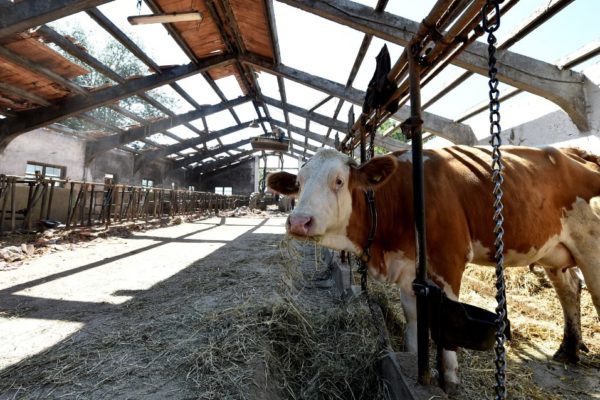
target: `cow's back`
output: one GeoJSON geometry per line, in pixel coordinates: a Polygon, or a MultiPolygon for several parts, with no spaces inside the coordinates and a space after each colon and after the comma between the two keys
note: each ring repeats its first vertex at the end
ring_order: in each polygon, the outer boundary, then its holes
{"type": "MultiPolygon", "coordinates": [[[[596,157],[577,149],[560,150],[552,147],[539,148],[504,146],[502,152],[504,180],[502,184],[504,211],[505,248],[509,251],[524,254],[540,248],[546,244],[550,238],[560,235],[562,228],[561,217],[572,208],[577,198],[587,201],[592,197],[600,195],[600,170],[596,157]]],[[[472,246],[493,249],[493,184],[491,174],[491,148],[455,146],[425,152],[425,165],[428,232],[433,246],[440,246],[440,241],[454,238],[458,243],[467,237],[472,246]]]]}

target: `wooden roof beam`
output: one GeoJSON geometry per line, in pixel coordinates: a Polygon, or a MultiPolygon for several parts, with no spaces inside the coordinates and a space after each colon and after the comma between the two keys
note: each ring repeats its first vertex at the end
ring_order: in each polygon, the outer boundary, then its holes
{"type": "Polygon", "coordinates": [[[250,160],[252,155],[256,151],[252,149],[250,150],[246,150],[228,157],[210,162],[202,163],[201,165],[194,167],[194,171],[202,174],[211,172],[215,170],[220,168],[229,166],[233,162],[239,161],[245,157],[248,157],[250,160]]]}
{"type": "MultiPolygon", "coordinates": [[[[152,60],[149,56],[122,31],[103,14],[97,9],[87,10],[87,14],[98,24],[152,70],[160,74],[161,69],[159,65],[152,60]]],[[[199,104],[190,96],[177,83],[173,82],[169,84],[181,97],[197,109],[199,104]]],[[[173,112],[149,96],[145,96],[144,99],[161,111],[170,116],[174,116],[173,112]]],[[[185,126],[197,134],[202,134],[202,132],[192,125],[185,126]]],[[[198,59],[194,63],[199,66],[198,59]]]]}
{"type": "MultiPolygon", "coordinates": [[[[339,131],[345,132],[347,129],[347,124],[343,122],[334,119],[315,112],[310,112],[305,109],[288,103],[287,107],[289,111],[304,118],[306,118],[325,126],[330,126],[339,131]]],[[[262,95],[263,101],[267,104],[281,109],[284,105],[284,103],[275,99],[262,95]]]]}
{"type": "MultiPolygon", "coordinates": [[[[326,136],[315,133],[302,128],[300,128],[290,125],[290,130],[295,133],[304,136],[308,139],[314,140],[330,147],[335,149],[335,141],[326,136]]],[[[403,150],[410,147],[405,143],[390,137],[385,137],[378,135],[375,138],[375,144],[380,147],[382,147],[391,152],[394,151],[403,150]]],[[[329,123],[336,124],[340,122],[330,118],[329,122],[325,121],[324,125],[330,127],[329,123]]],[[[275,124],[283,124],[283,122],[275,120],[271,120],[275,124]]],[[[306,146],[302,146],[306,149],[310,149],[306,146]]]]}
{"type": "MultiPolygon", "coordinates": [[[[280,75],[305,85],[332,95],[350,102],[357,105],[362,106],[366,93],[352,87],[346,87],[338,83],[300,71],[282,64],[278,66],[271,65],[260,58],[255,56],[245,56],[244,62],[252,63],[261,69],[276,75],[280,75]]],[[[424,112],[423,117],[424,121],[423,128],[428,131],[434,134],[457,144],[466,144],[471,145],[476,142],[476,138],[470,126],[458,123],[446,118],[426,112],[424,112]]],[[[392,117],[397,120],[403,121],[410,116],[410,106],[402,106],[392,117]]],[[[345,127],[344,132],[348,129],[345,127]]]]}
{"type": "Polygon", "coordinates": [[[100,90],[86,96],[82,95],[75,95],[47,107],[20,112],[17,116],[0,120],[0,152],[4,149],[12,139],[23,133],[94,108],[105,105],[141,92],[147,91],[168,83],[194,75],[214,66],[229,64],[231,57],[218,55],[206,60],[200,65],[189,64],[170,68],[163,70],[161,74],[156,74],[130,80],[123,84],[100,90]]]}
{"type": "MultiPolygon", "coordinates": [[[[585,131],[589,129],[586,112],[585,89],[584,90],[585,77],[576,71],[560,69],[554,65],[504,50],[497,52],[498,79],[505,83],[545,98],[559,105],[570,117],[580,130],[585,131]]],[[[363,32],[368,33],[405,47],[417,31],[419,26],[417,22],[385,12],[376,12],[373,8],[346,0],[333,0],[326,2],[317,2],[310,0],[279,0],[284,3],[363,32]]],[[[475,41],[453,60],[453,64],[475,73],[487,76],[488,72],[487,44],[475,41]]]]}
{"type": "Polygon", "coordinates": [[[211,114],[219,112],[243,103],[249,101],[249,97],[240,97],[232,101],[204,107],[198,110],[194,110],[187,113],[178,115],[153,122],[143,126],[133,128],[116,135],[109,136],[87,142],[86,147],[86,163],[88,163],[100,154],[105,152],[115,147],[132,142],[151,135],[202,117],[211,114]]]}
{"type": "MultiPolygon", "coordinates": [[[[298,134],[310,139],[331,147],[334,148],[334,141],[331,139],[325,137],[325,136],[290,124],[289,126],[289,130],[294,133],[298,134]]],[[[285,122],[274,119],[270,119],[272,123],[278,126],[284,126],[285,122]]]]}
{"type": "MultiPolygon", "coordinates": [[[[38,29],[38,32],[45,36],[49,40],[50,40],[66,52],[77,58],[108,78],[118,83],[123,83],[127,80],[94,57],[76,45],[54,30],[46,26],[43,26],[38,29]]],[[[137,96],[163,113],[168,116],[172,116],[176,115],[172,111],[150,96],[144,93],[138,93],[137,96]]],[[[129,112],[128,117],[142,123],[146,123],[145,120],[140,121],[138,116],[133,117],[135,114],[129,112]]],[[[164,134],[173,138],[179,142],[181,139],[165,131],[164,134]]],[[[196,133],[201,134],[193,125],[186,126],[196,133]]],[[[173,88],[177,91],[182,90],[179,85],[175,84],[173,88]]],[[[121,108],[119,112],[123,113],[127,111],[121,108]]]]}
{"type": "MultiPolygon", "coordinates": [[[[502,42],[498,44],[498,50],[506,50],[551,18],[560,12],[565,7],[575,0],[551,0],[550,3],[544,5],[538,9],[531,15],[502,42]]],[[[423,109],[427,108],[443,97],[462,83],[468,78],[473,75],[474,72],[466,71],[449,83],[441,90],[430,99],[422,105],[423,109]]]]}
{"type": "Polygon", "coordinates": [[[186,140],[179,143],[167,146],[163,149],[144,153],[139,158],[135,160],[134,166],[134,170],[137,170],[145,164],[149,163],[160,157],[165,157],[170,154],[192,147],[202,144],[204,145],[208,142],[214,139],[217,139],[245,128],[245,126],[251,122],[246,122],[241,125],[234,125],[199,137],[186,140]]]}
{"type": "Polygon", "coordinates": [[[2,37],[25,31],[29,29],[67,16],[111,1],[113,0],[29,0],[12,3],[12,5],[0,8],[0,37],[2,37]]]}
{"type": "MultiPolygon", "coordinates": [[[[174,169],[182,168],[183,167],[194,162],[198,162],[208,158],[230,150],[236,149],[240,147],[250,143],[252,139],[248,138],[237,142],[206,151],[200,152],[189,157],[174,162],[174,169]]],[[[239,149],[239,151],[244,151],[244,149],[239,149]]]]}

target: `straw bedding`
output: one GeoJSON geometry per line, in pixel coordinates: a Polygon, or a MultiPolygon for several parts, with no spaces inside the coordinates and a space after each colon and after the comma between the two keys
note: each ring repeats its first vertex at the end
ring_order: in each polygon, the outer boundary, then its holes
{"type": "MultiPolygon", "coordinates": [[[[147,291],[138,294],[119,309],[97,314],[81,331],[45,351],[0,372],[0,398],[27,398],[264,399],[383,399],[387,396],[373,366],[377,356],[377,335],[364,300],[361,296],[347,303],[338,302],[332,290],[321,284],[327,273],[320,261],[319,249],[312,244],[286,243],[282,251],[281,236],[253,234],[244,236],[147,291]]],[[[508,346],[508,390],[512,399],[576,399],[600,396],[600,328],[588,292],[582,293],[583,337],[591,353],[583,355],[581,367],[564,366],[551,360],[551,355],[558,347],[562,333],[562,313],[554,292],[542,274],[524,269],[507,270],[509,310],[514,339],[508,346]]],[[[458,350],[463,386],[456,399],[493,398],[493,353],[458,350]]],[[[494,307],[494,269],[471,266],[466,272],[461,300],[490,309],[494,307]]],[[[394,349],[399,351],[403,343],[402,332],[404,322],[396,288],[371,282],[370,289],[377,301],[383,305],[394,349]]]]}

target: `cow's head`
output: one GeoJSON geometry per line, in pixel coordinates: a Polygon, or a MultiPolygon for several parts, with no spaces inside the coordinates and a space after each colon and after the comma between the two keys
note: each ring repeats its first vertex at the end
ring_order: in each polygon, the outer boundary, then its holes
{"type": "Polygon", "coordinates": [[[298,202],[296,207],[289,216],[287,222],[287,232],[293,236],[320,240],[324,246],[340,249],[354,250],[349,243],[346,237],[346,230],[352,210],[352,191],[357,190],[363,191],[369,188],[375,189],[384,183],[396,168],[397,164],[395,157],[389,156],[377,157],[360,166],[351,158],[337,151],[329,149],[320,149],[300,170],[298,176],[285,172],[281,172],[270,174],[267,181],[269,187],[282,194],[298,196],[298,202]]]}

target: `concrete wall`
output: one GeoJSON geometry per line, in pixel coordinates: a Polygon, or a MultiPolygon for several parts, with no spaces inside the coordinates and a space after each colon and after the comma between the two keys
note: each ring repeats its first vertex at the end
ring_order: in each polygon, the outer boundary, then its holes
{"type": "Polygon", "coordinates": [[[27,161],[66,167],[66,177],[76,180],[84,180],[84,166],[85,140],[48,129],[38,129],[33,131],[23,134],[14,139],[0,155],[0,174],[21,176],[25,176],[27,161]]]}
{"type": "Polygon", "coordinates": [[[84,169],[85,149],[85,140],[78,136],[76,132],[65,133],[50,129],[42,128],[21,135],[14,139],[0,155],[0,174],[25,176],[27,161],[66,167],[66,178],[77,181],[100,182],[104,181],[105,174],[112,174],[116,176],[116,183],[140,186],[143,179],[153,179],[156,187],[171,188],[174,182],[176,188],[185,188],[191,184],[183,169],[175,170],[171,169],[167,161],[158,161],[148,165],[137,172],[133,172],[134,155],[118,149],[112,150],[97,157],[88,167],[84,169]]]}
{"type": "MultiPolygon", "coordinates": [[[[47,215],[50,219],[62,221],[64,223],[67,219],[67,206],[69,199],[70,189],[55,187],[52,196],[52,205],[49,214],[47,209],[41,210],[42,203],[41,198],[33,209],[32,219],[33,223],[32,227],[36,228],[36,222],[40,219],[45,219],[47,215]]],[[[17,184],[15,194],[15,211],[26,209],[29,193],[29,185],[25,184],[17,184]]],[[[10,199],[6,202],[5,218],[2,225],[4,230],[9,230],[11,225],[12,220],[10,199]]],[[[22,227],[24,213],[20,213],[15,216],[15,226],[17,229],[22,227]]],[[[37,196],[41,196],[40,191],[37,196]]],[[[0,220],[1,225],[3,220],[0,220]]]]}
{"type": "Polygon", "coordinates": [[[214,192],[214,187],[232,187],[232,194],[247,195],[254,191],[254,163],[253,159],[248,161],[226,169],[218,171],[212,174],[202,175],[197,178],[196,190],[210,192],[214,192]]]}

